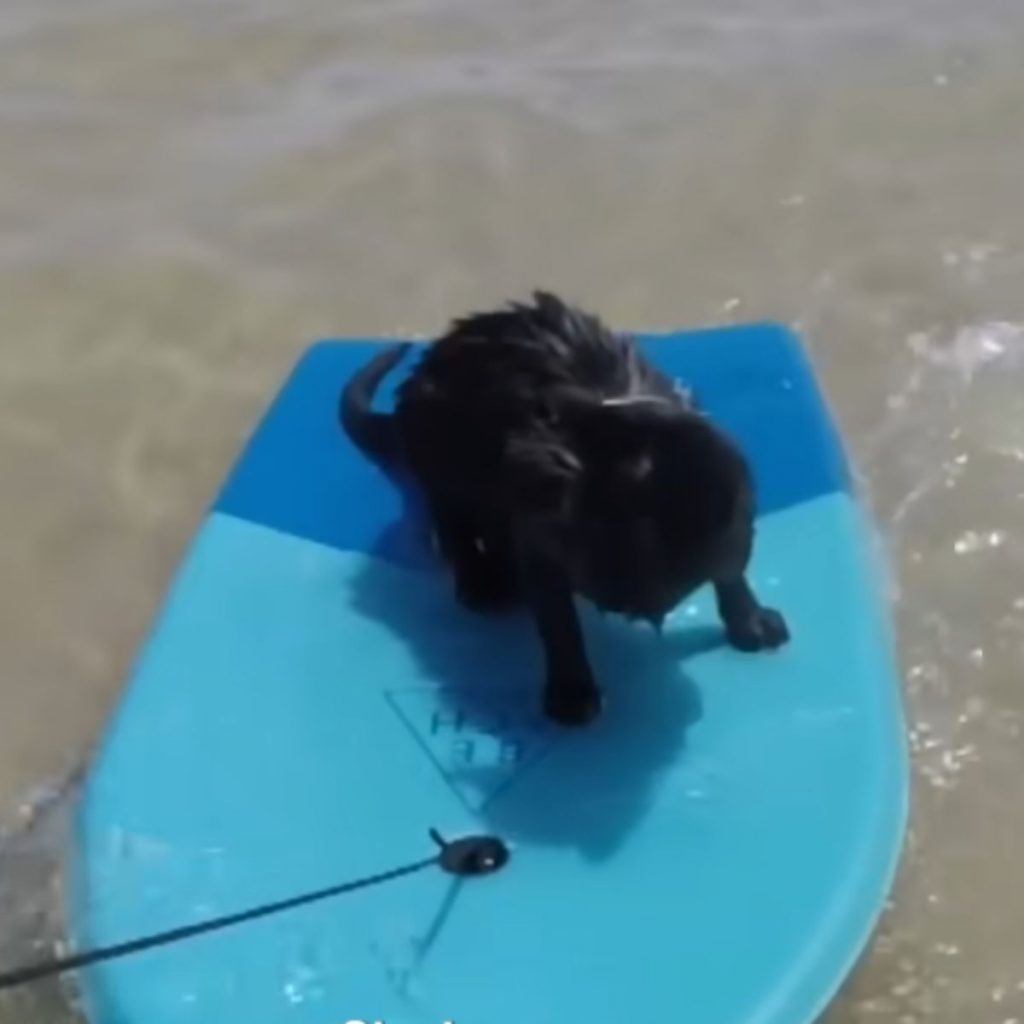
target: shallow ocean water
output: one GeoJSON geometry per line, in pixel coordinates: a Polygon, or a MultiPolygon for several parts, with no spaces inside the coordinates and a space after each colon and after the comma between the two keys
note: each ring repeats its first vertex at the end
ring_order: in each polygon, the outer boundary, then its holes
{"type": "MultiPolygon", "coordinates": [[[[659,328],[777,317],[798,327],[809,345],[887,547],[914,757],[913,825],[899,882],[872,949],[827,1017],[827,1022],[1024,1022],[1024,892],[1017,884],[1024,806],[1018,799],[1024,717],[1024,210],[1017,198],[1024,175],[1024,8],[1007,0],[868,0],[860,4],[783,0],[497,3],[492,0],[295,0],[286,8],[257,0],[9,0],[0,15],[0,480],[0,823],[0,961],[33,954],[59,936],[53,877],[66,798],[58,787],[88,753],[185,544],[245,434],[304,345],[323,334],[433,333],[453,314],[546,285],[595,308],[618,327],[659,328]]],[[[59,1021],[58,991],[46,987],[0,1003],[0,1021],[59,1021]]]]}

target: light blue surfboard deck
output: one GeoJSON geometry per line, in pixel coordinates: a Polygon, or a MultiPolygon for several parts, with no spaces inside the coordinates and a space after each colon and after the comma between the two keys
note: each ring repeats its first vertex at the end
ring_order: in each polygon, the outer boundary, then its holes
{"type": "Polygon", "coordinates": [[[197,535],[96,754],[79,812],[69,916],[77,946],[107,945],[408,864],[435,852],[427,834],[496,833],[513,847],[510,863],[495,875],[460,880],[435,868],[319,904],[88,969],[80,979],[92,1024],[344,1024],[348,1021],[423,1024],[606,1024],[643,1020],[693,1024],[808,1024],[823,1010],[865,946],[893,879],[905,828],[908,782],[902,707],[882,580],[869,524],[852,490],[842,447],[797,339],[775,325],[752,325],[642,338],[650,358],[693,388],[704,407],[738,438],[753,461],[759,488],[759,526],[752,580],[762,599],[785,613],[793,640],[778,653],[745,654],[726,648],[707,592],[677,609],[664,636],[584,611],[587,641],[607,697],[605,713],[590,729],[561,731],[538,717],[540,650],[525,614],[483,620],[459,609],[425,542],[416,507],[348,445],[335,421],[338,392],[350,373],[376,350],[376,342],[321,342],[305,355],[260,424],[197,535]]]}

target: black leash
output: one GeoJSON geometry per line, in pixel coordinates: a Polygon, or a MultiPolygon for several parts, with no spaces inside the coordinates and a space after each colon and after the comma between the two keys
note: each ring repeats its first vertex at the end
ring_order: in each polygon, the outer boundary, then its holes
{"type": "Polygon", "coordinates": [[[245,910],[106,947],[89,950],[66,957],[48,960],[0,974],[0,991],[20,986],[34,981],[174,943],[398,879],[437,865],[448,873],[463,876],[483,875],[495,872],[507,863],[511,852],[501,840],[490,836],[470,836],[447,842],[432,828],[429,836],[441,848],[436,855],[391,870],[245,910]]]}

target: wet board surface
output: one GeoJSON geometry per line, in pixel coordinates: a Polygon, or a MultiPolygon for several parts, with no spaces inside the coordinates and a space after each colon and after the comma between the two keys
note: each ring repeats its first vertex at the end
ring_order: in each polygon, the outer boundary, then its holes
{"type": "Polygon", "coordinates": [[[270,407],[194,540],[98,749],[79,812],[69,916],[78,945],[109,944],[397,867],[431,855],[430,827],[452,836],[481,831],[501,835],[514,849],[510,864],[492,877],[458,880],[436,868],[326,902],[90,969],[80,978],[92,1024],[334,1024],[375,1020],[391,1024],[610,1024],[628,1020],[668,1020],[699,1024],[808,1024],[822,1011],[866,944],[890,886],[905,829],[908,780],[900,692],[870,527],[852,492],[842,448],[797,338],[771,324],[642,337],[650,358],[692,387],[705,408],[739,439],[753,461],[760,491],[758,539],[751,579],[764,600],[785,612],[794,639],[778,654],[743,654],[724,647],[710,594],[701,592],[674,612],[664,636],[583,610],[588,645],[608,697],[604,716],[586,731],[561,731],[538,716],[540,650],[524,614],[483,620],[455,607],[448,580],[432,561],[414,503],[350,448],[336,425],[337,394],[350,373],[375,351],[375,342],[324,342],[309,350],[270,407]]]}

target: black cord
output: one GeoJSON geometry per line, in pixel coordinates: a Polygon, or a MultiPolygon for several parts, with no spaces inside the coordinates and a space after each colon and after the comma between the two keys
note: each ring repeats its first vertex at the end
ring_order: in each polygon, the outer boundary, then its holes
{"type": "Polygon", "coordinates": [[[430,836],[441,848],[439,853],[431,857],[388,871],[253,908],[240,912],[180,927],[122,943],[37,963],[7,972],[0,972],[0,991],[20,986],[40,979],[167,945],[285,911],[401,878],[437,865],[450,873],[463,875],[492,873],[508,861],[508,850],[501,841],[492,837],[471,836],[448,843],[431,829],[430,836]]]}

